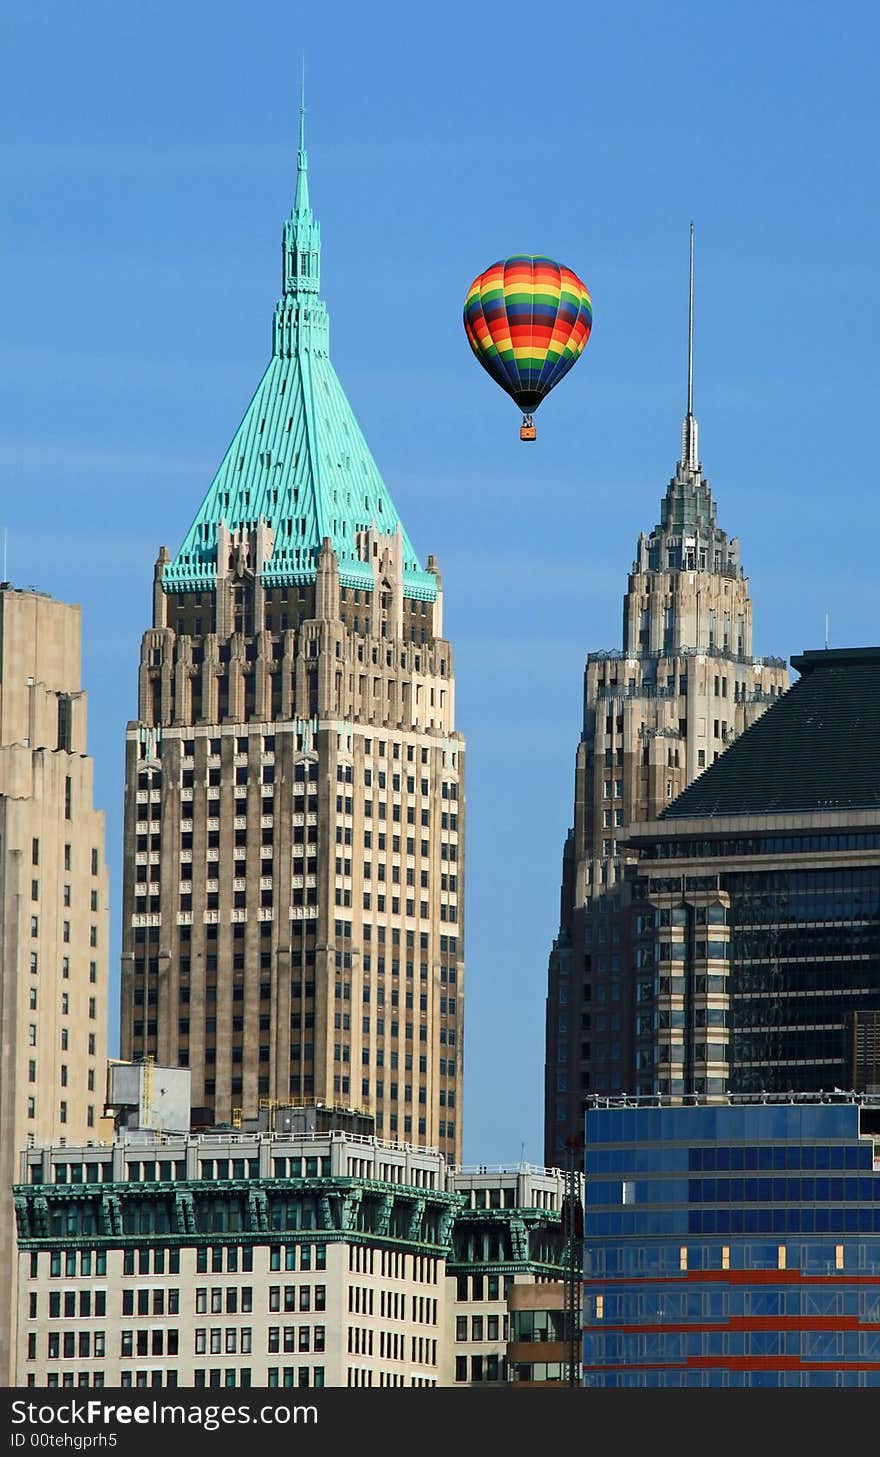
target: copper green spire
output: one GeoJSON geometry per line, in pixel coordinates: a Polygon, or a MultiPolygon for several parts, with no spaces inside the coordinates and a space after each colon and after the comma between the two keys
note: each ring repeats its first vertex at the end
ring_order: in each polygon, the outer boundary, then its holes
{"type": "Polygon", "coordinates": [[[309,199],[304,127],[305,127],[304,80],[300,110],[300,143],[297,161],[297,178],[294,205],[284,230],[283,294],[318,294],[320,281],[320,226],[313,216],[309,199]]]}
{"type": "Polygon", "coordinates": [[[304,96],[300,107],[300,135],[295,202],[283,228],[282,294],[274,311],[272,358],[178,553],[163,571],[165,592],[207,590],[216,584],[218,557],[230,533],[244,533],[249,541],[250,559],[265,588],[278,588],[315,581],[320,544],[329,536],[338,560],[341,585],[372,591],[374,571],[366,556],[367,532],[400,537],[405,596],[434,601],[437,594],[436,576],[422,568],[362,434],[329,357],[329,329],[326,306],[320,296],[320,225],[314,217],[308,196],[304,96]]]}
{"type": "Polygon", "coordinates": [[[297,215],[310,212],[309,203],[307,168],[307,156],[305,146],[305,137],[304,64],[301,88],[300,125],[300,140],[297,163],[297,182],[293,213],[297,215]]]}

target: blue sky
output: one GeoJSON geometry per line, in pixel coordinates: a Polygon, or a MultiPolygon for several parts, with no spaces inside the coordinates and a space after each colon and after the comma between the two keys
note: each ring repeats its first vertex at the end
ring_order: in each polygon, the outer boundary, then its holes
{"type": "Polygon", "coordinates": [[[34,0],[0,17],[4,80],[0,102],[3,315],[0,333],[0,526],[9,528],[9,577],[81,604],[97,801],[106,810],[113,910],[112,1026],[117,1020],[124,726],[136,710],[136,667],[158,545],[177,548],[266,363],[279,280],[281,224],[293,197],[301,52],[306,58],[311,198],[323,232],[322,291],[330,309],[333,361],[418,552],[439,555],[457,674],[459,725],[469,741],[465,1150],[467,1161],[542,1160],[543,1019],[547,954],[556,928],[562,843],[570,819],[586,651],[621,645],[621,601],[639,530],[651,530],[678,453],[685,397],[688,222],[696,222],[696,409],[704,467],[752,584],[756,652],[786,655],[822,645],[827,611],[832,647],[879,642],[876,258],[880,255],[876,162],[880,12],[870,3],[650,3],[525,5],[261,4],[34,0]],[[593,293],[594,333],[580,362],[537,415],[537,445],[520,445],[516,409],[472,360],[460,322],[465,287],[491,260],[517,252],[547,252],[575,268],[593,293]]]}

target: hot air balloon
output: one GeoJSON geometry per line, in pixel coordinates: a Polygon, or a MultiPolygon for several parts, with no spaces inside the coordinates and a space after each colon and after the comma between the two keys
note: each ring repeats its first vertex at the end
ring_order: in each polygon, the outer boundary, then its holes
{"type": "Polygon", "coordinates": [[[466,334],[476,357],[493,379],[510,395],[523,412],[520,440],[535,440],[533,411],[580,357],[592,328],[592,305],[588,289],[572,270],[545,256],[518,255],[493,264],[475,278],[467,293],[463,315],[466,334]]]}

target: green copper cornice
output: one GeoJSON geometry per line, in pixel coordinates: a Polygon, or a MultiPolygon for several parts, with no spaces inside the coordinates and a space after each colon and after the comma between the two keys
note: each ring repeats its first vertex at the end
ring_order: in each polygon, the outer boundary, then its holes
{"type": "Polygon", "coordinates": [[[436,576],[423,570],[370,452],[329,357],[329,327],[326,306],[320,298],[320,227],[310,208],[304,136],[301,129],[294,207],[283,228],[282,294],[273,314],[273,355],[196,516],[173,560],[164,568],[163,585],[165,592],[208,591],[216,585],[219,528],[255,530],[260,521],[269,528],[271,545],[265,559],[252,564],[267,589],[314,583],[317,553],[325,536],[330,537],[339,562],[341,585],[372,591],[373,573],[358,536],[371,528],[388,536],[400,532],[405,596],[433,601],[437,596],[436,576]]]}

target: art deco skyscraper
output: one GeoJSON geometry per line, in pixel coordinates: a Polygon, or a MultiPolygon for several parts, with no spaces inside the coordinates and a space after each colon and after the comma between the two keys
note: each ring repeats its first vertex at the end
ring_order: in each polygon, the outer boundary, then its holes
{"type": "Polygon", "coordinates": [[[93,761],[86,753],[86,697],[80,682],[80,610],[32,589],[18,590],[0,583],[0,1228],[0,1384],[11,1383],[10,1340],[14,1349],[14,1249],[11,1189],[18,1176],[18,1154],[29,1142],[82,1144],[98,1138],[106,1074],[108,959],[108,889],[104,847],[104,816],[93,803],[93,761]]]}
{"type": "Polygon", "coordinates": [[[785,659],[752,656],[752,604],[739,557],[739,544],[718,526],[715,503],[699,459],[697,423],[693,413],[693,229],[691,247],[687,408],[682,431],[682,454],[661,504],[661,520],[649,536],[641,534],[623,603],[623,649],[589,653],[584,678],[584,722],[576,757],[574,823],[564,847],[560,927],[550,958],[546,1032],[545,1099],[545,1161],[552,1166],[563,1157],[566,1137],[583,1131],[583,1099],[586,1094],[633,1090],[636,1018],[630,920],[622,869],[627,856],[619,844],[629,825],[655,817],[788,687],[785,659]]]}
{"type": "Polygon", "coordinates": [[[262,1101],[321,1101],[369,1108],[383,1137],[438,1147],[456,1160],[460,1157],[463,999],[464,742],[456,730],[452,652],[443,636],[441,579],[433,556],[422,568],[329,360],[327,309],[319,297],[320,229],[310,207],[305,146],[301,137],[294,207],[283,232],[283,292],[274,314],[272,358],[189,531],[174,558],[162,547],[155,569],[152,627],[143,635],[137,720],[127,730],[122,1055],[190,1066],[198,1122],[253,1116],[262,1101]]]}

